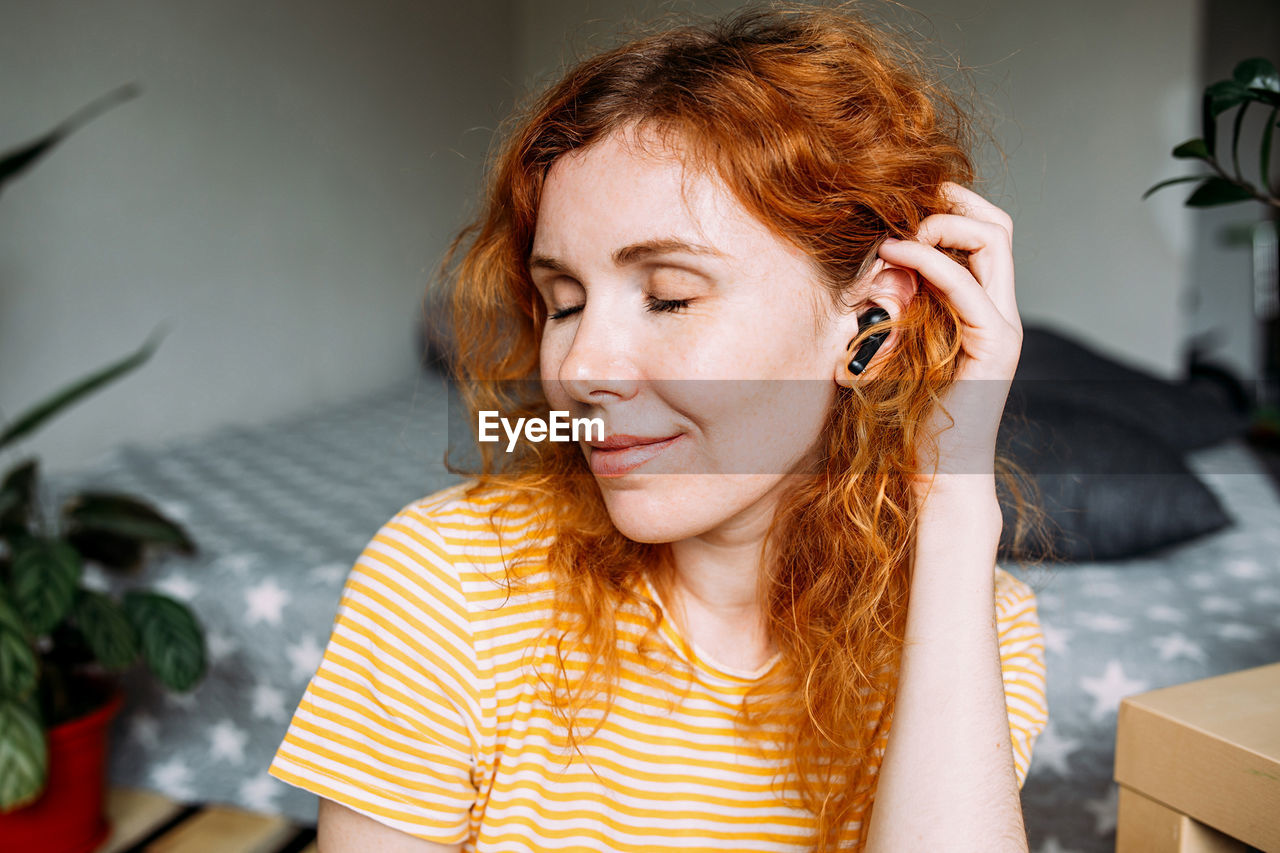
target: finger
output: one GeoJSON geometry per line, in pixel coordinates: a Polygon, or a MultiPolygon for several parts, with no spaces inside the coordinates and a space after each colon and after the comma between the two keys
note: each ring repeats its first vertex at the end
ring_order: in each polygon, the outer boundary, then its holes
{"type": "Polygon", "coordinates": [[[880,256],[889,263],[914,269],[927,281],[940,289],[957,308],[965,322],[972,326],[996,329],[1006,320],[982,286],[967,269],[935,248],[915,240],[883,242],[879,249],[880,256]]]}
{"type": "Polygon", "coordinates": [[[961,212],[979,219],[999,225],[1007,231],[1012,242],[1013,224],[1012,218],[1006,212],[975,192],[958,184],[949,181],[942,184],[943,193],[961,212]]]}
{"type": "Polygon", "coordinates": [[[931,245],[942,245],[974,252],[989,248],[1010,250],[1011,245],[1008,232],[997,224],[967,215],[937,213],[925,217],[917,230],[917,238],[931,245]]]}
{"type": "Polygon", "coordinates": [[[917,239],[927,244],[971,252],[969,266],[973,274],[1005,316],[1010,317],[1017,312],[1014,284],[1014,267],[1009,234],[1000,225],[971,217],[952,214],[933,214],[923,220],[917,232],[917,239]]]}

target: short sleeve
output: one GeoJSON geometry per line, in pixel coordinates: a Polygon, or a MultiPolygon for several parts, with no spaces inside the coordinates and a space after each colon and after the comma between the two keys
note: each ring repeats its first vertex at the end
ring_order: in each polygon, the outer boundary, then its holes
{"type": "Polygon", "coordinates": [[[470,814],[477,797],[480,705],[476,661],[467,601],[440,534],[412,503],[383,526],[359,556],[346,582],[322,662],[310,682],[268,771],[274,777],[334,801],[416,837],[444,844],[462,842],[470,832],[470,814]]]}
{"type": "Polygon", "coordinates": [[[1015,766],[1019,790],[1023,786],[1030,766],[1033,747],[1036,740],[1047,724],[1048,714],[1043,636],[1039,622],[1034,593],[1026,583],[996,567],[996,616],[999,651],[1015,766]]]}

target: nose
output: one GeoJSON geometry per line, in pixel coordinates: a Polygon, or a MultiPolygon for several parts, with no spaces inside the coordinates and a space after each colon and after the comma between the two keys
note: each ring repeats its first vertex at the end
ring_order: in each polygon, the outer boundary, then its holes
{"type": "Polygon", "coordinates": [[[606,316],[608,308],[598,301],[595,307],[589,302],[583,309],[570,347],[560,365],[557,377],[567,394],[577,401],[590,405],[599,405],[611,399],[629,399],[639,391],[639,375],[634,352],[631,346],[632,336],[623,323],[609,321],[606,316]]]}

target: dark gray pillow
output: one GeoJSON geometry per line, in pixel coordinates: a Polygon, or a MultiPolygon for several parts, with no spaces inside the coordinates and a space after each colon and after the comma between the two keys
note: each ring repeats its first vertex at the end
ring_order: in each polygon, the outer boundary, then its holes
{"type": "Polygon", "coordinates": [[[1000,550],[1001,557],[1072,561],[1113,560],[1139,556],[1214,532],[1232,523],[1214,494],[1187,468],[1179,451],[1144,429],[1136,428],[1101,409],[1066,400],[1024,395],[1012,390],[998,438],[998,451],[1020,466],[1040,491],[1038,502],[1047,515],[1045,527],[1027,539],[1016,552],[1011,546],[1016,518],[1008,488],[1001,480],[997,484],[1004,520],[1000,550]]]}
{"type": "Polygon", "coordinates": [[[1230,437],[1242,435],[1247,428],[1247,416],[1235,391],[1201,376],[1187,382],[1171,382],[1104,355],[1067,336],[1041,325],[1025,325],[1023,347],[1012,388],[1025,396],[1085,404],[1103,410],[1119,420],[1152,433],[1177,450],[1186,452],[1212,446],[1230,437]]]}

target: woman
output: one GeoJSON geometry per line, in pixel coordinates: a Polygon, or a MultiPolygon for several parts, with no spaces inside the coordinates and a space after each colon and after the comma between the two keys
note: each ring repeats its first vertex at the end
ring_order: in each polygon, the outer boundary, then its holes
{"type": "Polygon", "coordinates": [[[841,12],[745,12],[709,27],[668,30],[582,62],[535,104],[497,158],[482,216],[454,245],[469,245],[453,278],[459,378],[473,416],[599,418],[604,433],[567,442],[480,443],[484,466],[467,482],[408,505],[373,538],[350,575],[330,643],[270,770],[276,777],[319,793],[321,850],[1027,850],[1018,794],[1044,721],[1043,650],[1031,589],[994,565],[1002,523],[994,479],[995,435],[1021,346],[1008,216],[973,192],[962,113],[886,33],[841,12]]]}

